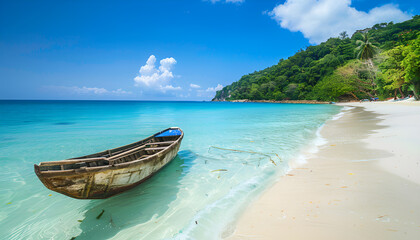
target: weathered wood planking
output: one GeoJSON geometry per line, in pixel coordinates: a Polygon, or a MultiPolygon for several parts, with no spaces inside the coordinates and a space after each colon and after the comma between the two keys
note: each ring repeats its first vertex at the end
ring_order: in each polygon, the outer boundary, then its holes
{"type": "Polygon", "coordinates": [[[101,199],[109,197],[134,187],[148,179],[174,158],[178,153],[184,134],[180,128],[168,128],[152,136],[138,142],[113,149],[77,158],[59,161],[49,162],[42,162],[38,165],[34,165],[35,173],[46,187],[52,190],[71,197],[79,199],[101,199]],[[159,137],[159,135],[168,131],[179,131],[179,135],[175,135],[159,137]]]}

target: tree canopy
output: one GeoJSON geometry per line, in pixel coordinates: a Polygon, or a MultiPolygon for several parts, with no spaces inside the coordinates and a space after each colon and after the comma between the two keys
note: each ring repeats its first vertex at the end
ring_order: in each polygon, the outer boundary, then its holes
{"type": "MultiPolygon", "coordinates": [[[[280,59],[278,63],[263,70],[254,72],[243,76],[237,81],[217,92],[213,100],[235,100],[239,99],[260,100],[293,100],[310,99],[331,101],[346,98],[359,98],[370,97],[377,94],[384,98],[392,95],[393,86],[397,86],[391,78],[396,77],[391,70],[387,72],[387,65],[392,66],[390,56],[398,51],[403,57],[395,60],[403,70],[403,85],[410,84],[419,90],[419,44],[420,16],[414,16],[411,20],[401,23],[395,24],[391,22],[376,24],[372,28],[358,31],[349,38],[346,32],[340,33],[340,37],[327,39],[327,41],[315,46],[309,46],[304,50],[300,50],[287,59],[280,59]],[[372,63],[370,68],[358,60],[357,46],[367,46],[371,48],[365,55],[372,63]],[[377,71],[380,71],[380,77],[376,79],[377,71]],[[352,74],[342,74],[347,71],[352,74]]],[[[408,86],[401,89],[406,92],[410,91],[408,86]]]]}

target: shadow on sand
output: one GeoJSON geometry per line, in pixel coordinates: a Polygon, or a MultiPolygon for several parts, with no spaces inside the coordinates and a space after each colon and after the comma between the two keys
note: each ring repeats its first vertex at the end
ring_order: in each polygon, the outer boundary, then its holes
{"type": "Polygon", "coordinates": [[[120,231],[131,226],[145,223],[164,214],[169,208],[170,203],[176,199],[180,186],[180,181],[188,172],[196,156],[190,151],[180,151],[176,157],[166,166],[144,183],[126,192],[104,200],[93,200],[85,207],[80,211],[86,211],[84,219],[81,219],[80,228],[82,231],[75,239],[107,239],[113,237],[120,231]]]}

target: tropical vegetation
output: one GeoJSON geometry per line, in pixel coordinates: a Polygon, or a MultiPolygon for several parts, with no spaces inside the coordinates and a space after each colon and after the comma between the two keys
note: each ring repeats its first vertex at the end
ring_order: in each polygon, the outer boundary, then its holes
{"type": "Polygon", "coordinates": [[[320,44],[302,49],[287,59],[282,59],[275,65],[259,71],[243,76],[240,80],[225,87],[216,93],[214,100],[235,100],[239,99],[260,100],[318,100],[327,101],[354,100],[377,97],[383,99],[394,97],[404,97],[408,95],[414,95],[418,100],[420,91],[420,16],[415,16],[410,20],[396,24],[391,22],[377,24],[370,28],[358,31],[349,38],[346,32],[341,32],[338,38],[331,38],[320,44]]]}

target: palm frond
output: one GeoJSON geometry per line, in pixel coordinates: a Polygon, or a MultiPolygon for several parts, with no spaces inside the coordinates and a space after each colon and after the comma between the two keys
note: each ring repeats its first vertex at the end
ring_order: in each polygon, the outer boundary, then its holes
{"type": "Polygon", "coordinates": [[[361,58],[362,51],[358,51],[357,54],[356,58],[359,59],[361,58]]]}

